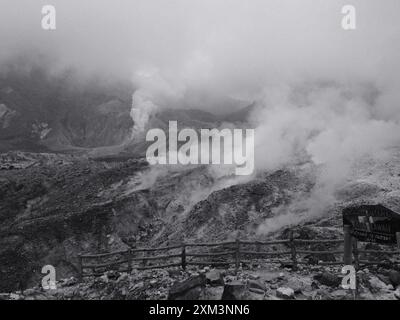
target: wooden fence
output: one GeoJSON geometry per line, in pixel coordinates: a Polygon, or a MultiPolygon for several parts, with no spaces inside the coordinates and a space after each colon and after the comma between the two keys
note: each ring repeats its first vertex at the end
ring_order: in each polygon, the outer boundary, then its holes
{"type": "Polygon", "coordinates": [[[241,263],[245,265],[261,260],[265,262],[284,264],[296,269],[299,264],[308,265],[311,261],[303,259],[312,256],[330,255],[331,256],[340,255],[339,259],[334,258],[328,261],[317,261],[317,265],[335,265],[354,264],[358,268],[361,264],[366,265],[373,264],[378,265],[388,262],[358,259],[360,254],[376,254],[393,255],[400,254],[400,250],[359,250],[355,238],[350,238],[350,247],[344,239],[322,240],[312,240],[294,239],[292,231],[288,240],[263,241],[249,241],[241,240],[212,243],[183,243],[178,245],[152,248],[131,249],[107,253],[78,255],[80,277],[103,275],[104,271],[111,270],[126,272],[134,268],[140,270],[174,267],[181,267],[184,271],[188,265],[197,266],[228,267],[232,265],[238,270],[241,263]],[[315,245],[336,246],[344,245],[341,249],[333,250],[313,250],[306,247],[315,245]],[[263,251],[265,246],[273,246],[273,250],[263,251]],[[285,250],[277,250],[276,245],[283,245],[285,250]],[[208,252],[201,251],[202,248],[207,248],[208,252]],[[349,253],[345,251],[350,249],[350,259],[349,253]],[[198,260],[198,258],[205,259],[207,260],[198,260]],[[279,257],[286,257],[284,260],[279,257]],[[159,263],[151,264],[155,261],[159,263]]]}

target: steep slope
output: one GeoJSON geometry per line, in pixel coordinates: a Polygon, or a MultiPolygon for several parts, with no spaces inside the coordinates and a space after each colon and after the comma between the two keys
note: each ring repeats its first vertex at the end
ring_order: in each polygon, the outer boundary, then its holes
{"type": "Polygon", "coordinates": [[[47,148],[51,150],[65,150],[77,148],[87,148],[121,143],[128,134],[133,123],[129,115],[130,107],[130,97],[132,90],[130,84],[119,82],[107,83],[102,79],[81,81],[72,73],[66,72],[62,74],[52,75],[40,67],[32,67],[27,70],[21,70],[16,67],[10,67],[6,72],[0,73],[0,151],[17,150],[41,151],[47,148]]]}
{"type": "MultiPolygon", "coordinates": [[[[273,182],[266,186],[261,183],[233,187],[224,191],[222,186],[204,166],[188,169],[166,170],[162,168],[147,168],[145,161],[130,159],[92,161],[78,157],[37,155],[21,154],[18,158],[10,154],[1,160],[15,167],[19,164],[31,161],[25,168],[0,171],[1,194],[0,203],[1,291],[25,287],[38,279],[41,266],[48,263],[58,268],[60,278],[76,273],[76,260],[78,252],[94,252],[115,250],[129,246],[141,246],[180,241],[179,231],[189,226],[183,235],[196,237],[205,217],[199,213],[206,205],[201,201],[211,202],[213,207],[230,203],[229,198],[239,196],[241,201],[231,201],[231,207],[245,216],[241,219],[250,223],[258,221],[251,215],[247,215],[246,211],[250,208],[261,211],[279,204],[281,199],[267,203],[271,196],[272,189],[276,188],[274,196],[280,187],[273,182]]],[[[217,238],[227,238],[237,229],[236,225],[227,224],[217,238]]],[[[226,220],[237,219],[235,214],[229,213],[226,220]]],[[[216,212],[210,211],[211,216],[216,212]]]]}
{"type": "MultiPolygon", "coordinates": [[[[124,152],[143,155],[147,145],[145,141],[145,132],[130,141],[132,127],[134,123],[130,115],[132,100],[134,89],[128,82],[116,81],[111,83],[102,78],[81,80],[72,71],[59,74],[49,74],[44,68],[37,66],[21,70],[15,66],[11,66],[7,71],[0,73],[0,152],[5,152],[11,150],[20,150],[32,152],[55,151],[82,153],[87,152],[97,156],[124,152]]],[[[168,120],[176,120],[181,127],[198,128],[215,128],[220,126],[222,122],[227,121],[243,123],[251,111],[249,107],[231,114],[215,115],[209,112],[193,109],[180,109],[163,107],[152,115],[145,129],[156,128],[168,129],[168,120]]]]}
{"type": "Polygon", "coordinates": [[[25,153],[3,155],[2,163],[15,169],[0,170],[0,266],[1,292],[31,285],[40,278],[40,267],[50,263],[57,268],[60,278],[76,274],[76,259],[79,252],[104,252],[134,246],[152,246],[177,243],[183,241],[202,241],[232,239],[238,234],[244,238],[262,239],[277,231],[277,236],[289,226],[306,226],[321,235],[337,237],[341,235],[341,209],[349,205],[363,203],[381,203],[396,211],[400,202],[399,165],[400,153],[393,149],[387,156],[381,159],[365,159],[365,163],[358,163],[349,177],[349,183],[338,190],[335,203],[331,203],[320,215],[315,216],[296,208],[297,201],[306,199],[311,195],[315,181],[314,176],[302,167],[261,174],[251,181],[240,181],[226,177],[216,177],[208,166],[167,168],[163,167],[148,167],[145,161],[128,157],[119,157],[91,160],[80,157],[25,153]],[[260,232],[260,226],[268,226],[260,232]],[[268,228],[272,224],[275,228],[268,228]]]}

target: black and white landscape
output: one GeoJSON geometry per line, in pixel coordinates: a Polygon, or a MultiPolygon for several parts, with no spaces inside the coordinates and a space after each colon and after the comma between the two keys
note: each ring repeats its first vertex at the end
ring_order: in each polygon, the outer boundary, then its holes
{"type": "MultiPolygon", "coordinates": [[[[302,0],[119,0],[51,0],[51,4],[40,0],[0,1],[0,299],[126,299],[130,300],[201,299],[273,300],[277,299],[316,300],[400,300],[400,259],[394,237],[388,245],[381,241],[359,242],[351,263],[357,272],[357,289],[343,287],[343,208],[380,205],[400,214],[400,2],[396,0],[328,0],[324,1],[302,0]],[[146,155],[153,142],[145,137],[153,128],[165,132],[167,157],[173,156],[170,126],[175,121],[179,131],[190,128],[197,138],[203,130],[238,132],[254,129],[254,145],[246,155],[254,168],[246,175],[237,174],[238,163],[225,164],[189,163],[152,163],[146,155]],[[171,249],[141,252],[137,249],[166,247],[171,249]],[[189,244],[214,244],[209,246],[193,246],[189,244]]],[[[177,142],[177,146],[201,144],[201,139],[177,142]]],[[[367,233],[375,221],[366,219],[367,233]]]]}

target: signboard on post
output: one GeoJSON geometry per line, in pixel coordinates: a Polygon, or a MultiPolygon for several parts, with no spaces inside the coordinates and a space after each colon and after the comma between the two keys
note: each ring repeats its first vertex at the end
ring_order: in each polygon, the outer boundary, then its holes
{"type": "Polygon", "coordinates": [[[372,242],[386,244],[396,244],[397,242],[396,233],[400,233],[400,214],[397,213],[381,205],[362,205],[360,206],[350,207],[343,209],[343,226],[350,226],[350,234],[355,238],[360,241],[372,242]]]}

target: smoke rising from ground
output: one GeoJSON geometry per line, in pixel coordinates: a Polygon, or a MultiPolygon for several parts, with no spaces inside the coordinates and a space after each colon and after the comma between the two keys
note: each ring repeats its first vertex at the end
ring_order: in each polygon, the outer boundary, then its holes
{"type": "Polygon", "coordinates": [[[182,98],[183,90],[174,83],[162,77],[157,70],[143,70],[134,74],[133,79],[134,86],[139,89],[136,89],[132,96],[132,106],[130,114],[134,123],[131,138],[135,139],[144,133],[147,124],[152,114],[163,107],[176,104],[178,100],[182,98]]]}
{"type": "Polygon", "coordinates": [[[399,122],[400,64],[398,60],[400,45],[400,1],[351,0],[357,11],[357,30],[345,32],[341,27],[341,9],[347,2],[340,0],[319,1],[309,0],[193,0],[145,0],[122,1],[90,0],[51,1],[57,11],[57,30],[48,32],[40,28],[41,8],[48,1],[2,0],[0,14],[0,63],[19,55],[51,57],[49,65],[54,73],[72,66],[83,76],[94,72],[117,78],[131,79],[137,89],[133,94],[131,116],[135,122],[132,137],[143,131],[152,112],[165,107],[195,107],[219,113],[231,111],[232,105],[223,102],[225,98],[241,101],[258,101],[259,108],[250,119],[256,128],[256,169],[271,170],[309,160],[322,168],[312,197],[301,205],[316,213],[320,206],[332,201],[333,192],[345,179],[351,165],[364,155],[372,155],[398,143],[400,137],[399,122]]]}
{"type": "Polygon", "coordinates": [[[307,85],[279,87],[268,91],[261,104],[265,107],[253,115],[258,124],[257,129],[256,165],[259,170],[274,170],[287,166],[289,167],[309,161],[315,165],[318,172],[315,185],[309,197],[295,200],[278,219],[268,219],[258,230],[267,233],[285,225],[297,222],[305,217],[300,212],[307,212],[307,217],[323,214],[326,208],[335,202],[335,192],[345,184],[353,166],[359,161],[366,157],[380,157],[387,149],[400,144],[400,126],[395,116],[391,121],[380,116],[378,111],[379,105],[370,85],[366,84],[345,87],[337,84],[327,84],[323,85],[316,83],[307,85]]]}

